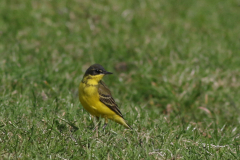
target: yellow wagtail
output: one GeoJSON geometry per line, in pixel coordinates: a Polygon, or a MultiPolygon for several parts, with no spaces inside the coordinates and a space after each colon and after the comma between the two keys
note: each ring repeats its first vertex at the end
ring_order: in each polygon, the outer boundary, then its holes
{"type": "Polygon", "coordinates": [[[120,124],[129,129],[131,129],[131,128],[125,121],[122,114],[119,109],[115,101],[112,96],[110,91],[106,85],[102,80],[103,76],[108,74],[112,74],[111,72],[107,72],[102,66],[98,64],[94,64],[89,67],[86,71],[82,80],[79,86],[79,99],[84,108],[92,115],[97,117],[97,119],[101,118],[105,118],[105,123],[103,127],[104,129],[107,125],[108,121],[108,119],[110,119],[120,124]]]}

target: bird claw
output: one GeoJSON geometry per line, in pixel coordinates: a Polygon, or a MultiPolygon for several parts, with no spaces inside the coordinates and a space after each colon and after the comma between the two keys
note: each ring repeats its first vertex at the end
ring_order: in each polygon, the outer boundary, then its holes
{"type": "Polygon", "coordinates": [[[107,124],[108,123],[104,123],[103,130],[106,128],[107,124]]]}

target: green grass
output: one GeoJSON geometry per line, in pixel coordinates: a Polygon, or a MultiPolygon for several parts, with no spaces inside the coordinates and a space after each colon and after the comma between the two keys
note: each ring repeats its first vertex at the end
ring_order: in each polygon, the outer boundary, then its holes
{"type": "Polygon", "coordinates": [[[240,89],[240,58],[239,1],[231,0],[195,1],[187,0],[183,1],[145,0],[124,1],[108,0],[95,1],[81,0],[50,0],[26,0],[22,1],[0,0],[0,7],[0,159],[132,159],[240,159],[240,89]],[[99,63],[114,74],[104,78],[105,83],[109,86],[126,120],[132,126],[133,131],[127,130],[114,122],[110,122],[105,131],[99,130],[98,135],[91,130],[94,126],[91,116],[83,109],[78,99],[78,86],[86,69],[93,63],[99,63]]]}

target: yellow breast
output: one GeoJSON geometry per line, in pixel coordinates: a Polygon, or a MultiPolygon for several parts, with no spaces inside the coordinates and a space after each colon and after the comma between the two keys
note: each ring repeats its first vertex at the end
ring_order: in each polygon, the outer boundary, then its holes
{"type": "Polygon", "coordinates": [[[79,86],[79,99],[84,108],[91,114],[98,117],[105,117],[112,118],[112,117],[117,114],[109,108],[100,101],[98,90],[98,86],[96,85],[88,85],[84,83],[81,82],[79,86]]]}
{"type": "Polygon", "coordinates": [[[97,104],[99,100],[98,89],[96,86],[89,86],[84,83],[80,83],[79,88],[79,99],[84,108],[91,114],[97,116],[97,111],[96,104],[97,104]]]}

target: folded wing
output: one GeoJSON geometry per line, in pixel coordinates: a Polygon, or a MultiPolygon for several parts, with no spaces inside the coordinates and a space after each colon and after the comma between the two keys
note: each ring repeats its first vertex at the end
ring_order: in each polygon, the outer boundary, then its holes
{"type": "Polygon", "coordinates": [[[99,85],[98,91],[100,96],[100,101],[108,107],[118,115],[121,117],[123,117],[123,116],[118,107],[115,101],[112,96],[110,91],[103,81],[101,81],[100,80],[99,85]]]}

